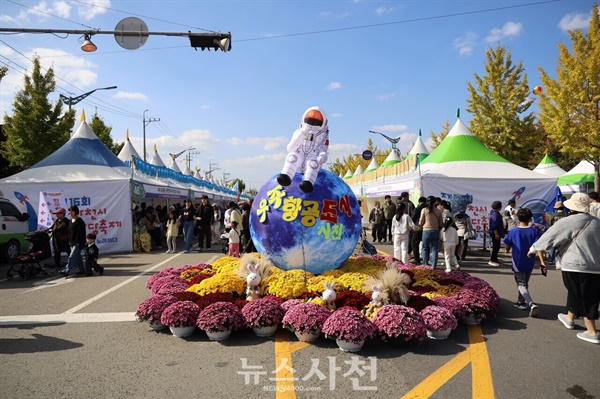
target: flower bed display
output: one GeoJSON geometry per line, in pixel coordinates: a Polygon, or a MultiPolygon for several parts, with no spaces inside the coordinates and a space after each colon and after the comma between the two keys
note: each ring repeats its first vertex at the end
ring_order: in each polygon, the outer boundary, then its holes
{"type": "Polygon", "coordinates": [[[257,254],[252,254],[241,258],[223,257],[211,264],[187,265],[180,267],[168,267],[147,279],[146,287],[151,290],[152,296],[139,305],[136,315],[140,321],[157,322],[162,319],[164,325],[197,325],[206,330],[232,330],[272,325],[281,326],[296,333],[324,333],[327,337],[341,339],[356,343],[371,339],[378,336],[387,341],[411,343],[421,342],[426,336],[426,332],[456,328],[456,320],[468,316],[485,319],[495,316],[501,300],[493,288],[483,280],[460,271],[445,272],[427,267],[404,264],[394,258],[377,255],[350,258],[338,268],[316,276],[302,270],[284,271],[272,265],[265,267],[268,262],[257,254]],[[238,271],[245,269],[249,259],[243,260],[247,256],[254,256],[250,262],[262,262],[262,269],[269,270],[260,283],[260,298],[246,301],[247,284],[238,271]],[[335,311],[328,309],[321,295],[325,289],[325,282],[336,283],[335,311]],[[383,282],[384,302],[373,302],[371,291],[383,289],[375,281],[383,282]]]}

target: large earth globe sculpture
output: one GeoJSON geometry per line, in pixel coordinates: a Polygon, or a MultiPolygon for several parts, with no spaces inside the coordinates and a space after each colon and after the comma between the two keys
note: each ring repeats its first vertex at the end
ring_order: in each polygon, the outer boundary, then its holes
{"type": "Polygon", "coordinates": [[[250,216],[250,227],[253,243],[260,253],[268,256],[275,266],[285,270],[301,269],[316,274],[338,267],[351,256],[356,247],[361,232],[362,222],[358,201],[351,189],[340,177],[328,171],[320,169],[312,193],[306,193],[299,189],[303,174],[297,173],[294,177],[290,186],[282,187],[276,180],[277,174],[267,181],[258,192],[253,203],[250,216]]]}

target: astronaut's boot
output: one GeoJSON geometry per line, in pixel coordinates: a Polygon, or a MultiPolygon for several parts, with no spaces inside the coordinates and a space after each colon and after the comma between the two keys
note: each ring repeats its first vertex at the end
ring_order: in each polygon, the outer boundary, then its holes
{"type": "MultiPolygon", "coordinates": [[[[277,181],[280,185],[285,187],[290,185],[291,183],[291,179],[288,175],[284,174],[280,174],[277,178],[277,181]]],[[[312,192],[312,187],[311,190],[312,192]]]]}
{"type": "Polygon", "coordinates": [[[300,184],[299,186],[302,191],[306,193],[309,193],[313,191],[313,183],[307,180],[303,180],[300,184]]]}

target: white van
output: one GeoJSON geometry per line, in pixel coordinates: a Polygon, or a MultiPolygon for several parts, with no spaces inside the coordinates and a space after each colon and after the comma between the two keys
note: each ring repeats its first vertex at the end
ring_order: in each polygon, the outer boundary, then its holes
{"type": "Polygon", "coordinates": [[[15,261],[22,249],[26,250],[30,247],[30,242],[25,240],[25,236],[28,232],[28,225],[27,221],[30,216],[26,213],[21,213],[15,205],[5,198],[0,198],[0,255],[6,260],[10,262],[15,261]]]}

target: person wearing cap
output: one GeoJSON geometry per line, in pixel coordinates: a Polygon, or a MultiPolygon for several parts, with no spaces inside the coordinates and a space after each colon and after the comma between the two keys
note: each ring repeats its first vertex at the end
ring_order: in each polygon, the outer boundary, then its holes
{"type": "Polygon", "coordinates": [[[76,275],[85,275],[85,270],[81,253],[84,248],[86,241],[86,226],[84,221],[79,216],[79,210],[78,206],[74,205],[69,208],[69,211],[71,218],[68,231],[68,237],[70,248],[70,255],[66,267],[58,273],[68,278],[70,272],[75,268],[79,269],[77,270],[76,275]]]}
{"type": "Polygon", "coordinates": [[[178,218],[183,224],[184,246],[184,253],[189,253],[191,249],[193,236],[194,236],[195,216],[195,210],[190,199],[189,198],[184,201],[184,205],[178,218]]]}
{"type": "Polygon", "coordinates": [[[600,339],[596,326],[596,321],[599,315],[598,309],[600,302],[600,219],[589,214],[589,208],[590,200],[588,195],[581,193],[577,193],[564,202],[564,206],[570,210],[571,214],[567,217],[560,219],[545,232],[538,241],[533,244],[529,250],[529,255],[534,256],[535,252],[544,266],[544,252],[556,247],[556,258],[557,268],[562,270],[563,282],[567,290],[567,313],[558,313],[558,320],[568,329],[574,329],[575,318],[582,318],[587,330],[576,334],[577,338],[590,343],[600,344],[600,339]]]}
{"type": "Polygon", "coordinates": [[[56,215],[57,219],[53,222],[52,226],[47,230],[52,233],[52,246],[54,254],[54,261],[56,269],[61,267],[61,253],[63,252],[70,253],[70,249],[68,235],[70,221],[66,217],[66,210],[63,208],[59,208],[51,212],[51,213],[56,215]]]}

